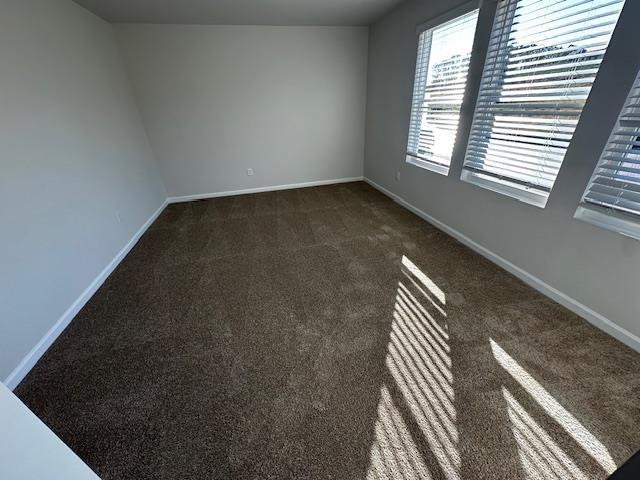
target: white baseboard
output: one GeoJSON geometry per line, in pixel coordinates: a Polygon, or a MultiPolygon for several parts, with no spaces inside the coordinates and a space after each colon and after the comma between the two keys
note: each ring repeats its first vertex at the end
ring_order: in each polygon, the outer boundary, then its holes
{"type": "Polygon", "coordinates": [[[598,313],[514,264],[498,255],[459,232],[414,206],[399,196],[365,177],[364,181],[437,228],[441,230],[520,279],[543,294],[585,319],[592,324],[633,349],[640,352],[640,338],[598,313]]]}
{"type": "Polygon", "coordinates": [[[363,181],[364,177],[352,177],[345,178],[308,182],[293,184],[281,185],[230,191],[182,196],[173,197],[169,197],[168,203],[179,203],[220,197],[258,193],[292,189],[318,186],[363,181]]]}
{"type": "Polygon", "coordinates": [[[23,359],[7,378],[4,382],[5,386],[12,390],[14,390],[74,318],[131,250],[146,231],[162,212],[169,202],[165,200],[159,209],[150,217],[125,246],[63,314],[46,334],[23,359]]]}

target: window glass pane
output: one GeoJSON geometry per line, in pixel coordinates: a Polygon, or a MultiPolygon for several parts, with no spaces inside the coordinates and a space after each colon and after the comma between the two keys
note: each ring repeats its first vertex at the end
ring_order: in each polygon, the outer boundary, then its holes
{"type": "Polygon", "coordinates": [[[576,217],[590,222],[602,227],[640,238],[640,75],[639,73],[619,117],[581,201],[576,217]]]}
{"type": "Polygon", "coordinates": [[[499,0],[464,164],[463,179],[537,205],[544,206],[561,166],[625,0],[499,0]]]}
{"type": "Polygon", "coordinates": [[[448,173],[452,153],[456,138],[461,105],[463,99],[478,15],[478,10],[469,13],[424,32],[420,36],[408,147],[408,160],[441,173],[448,173]]]}

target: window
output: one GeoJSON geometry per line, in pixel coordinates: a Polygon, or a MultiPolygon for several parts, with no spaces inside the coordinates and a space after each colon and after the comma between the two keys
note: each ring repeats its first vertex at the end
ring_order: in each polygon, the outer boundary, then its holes
{"type": "Polygon", "coordinates": [[[499,0],[463,168],[462,179],[537,206],[544,207],[561,166],[625,0],[499,0]]]}
{"type": "Polygon", "coordinates": [[[461,106],[464,93],[478,15],[478,9],[425,31],[420,35],[414,89],[408,146],[407,161],[419,166],[447,175],[456,138],[461,106]]]}
{"type": "Polygon", "coordinates": [[[640,239],[640,73],[639,73],[624,106],[607,144],[602,154],[576,213],[576,218],[640,239]]]}

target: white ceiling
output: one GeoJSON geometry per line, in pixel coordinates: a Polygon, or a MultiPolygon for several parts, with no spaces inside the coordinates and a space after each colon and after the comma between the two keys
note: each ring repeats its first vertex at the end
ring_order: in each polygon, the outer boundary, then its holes
{"type": "Polygon", "coordinates": [[[108,21],[115,23],[209,24],[266,25],[365,25],[369,24],[403,0],[73,0],[108,21]]]}

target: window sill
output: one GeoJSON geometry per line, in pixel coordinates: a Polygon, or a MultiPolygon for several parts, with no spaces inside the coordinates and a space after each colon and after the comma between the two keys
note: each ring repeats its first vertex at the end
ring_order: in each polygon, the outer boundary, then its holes
{"type": "Polygon", "coordinates": [[[510,197],[522,202],[541,208],[545,208],[548,198],[548,193],[535,190],[506,180],[500,179],[487,175],[465,169],[462,173],[461,180],[475,185],[510,197]]]}
{"type": "Polygon", "coordinates": [[[636,221],[626,215],[616,212],[616,211],[589,205],[581,204],[578,208],[574,216],[575,219],[586,222],[601,228],[618,233],[625,236],[640,240],[640,221],[636,221]]]}
{"type": "Polygon", "coordinates": [[[439,164],[421,159],[408,154],[407,154],[406,158],[406,162],[415,166],[446,176],[448,176],[449,172],[449,167],[439,164]]]}

